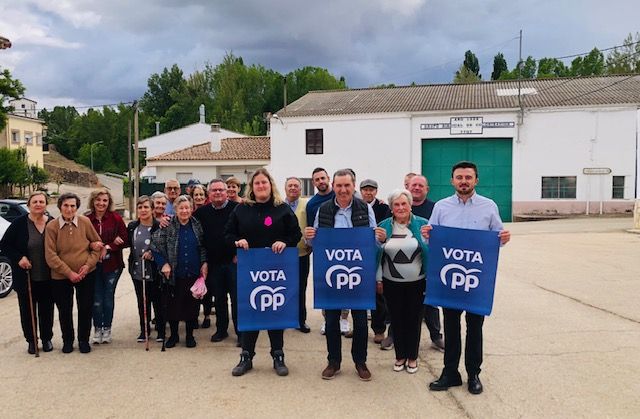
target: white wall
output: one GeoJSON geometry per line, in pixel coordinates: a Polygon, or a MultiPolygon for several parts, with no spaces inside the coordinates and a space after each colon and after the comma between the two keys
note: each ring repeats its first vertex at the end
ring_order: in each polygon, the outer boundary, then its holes
{"type": "Polygon", "coordinates": [[[266,166],[269,161],[247,161],[246,164],[224,165],[215,165],[209,162],[181,162],[177,164],[169,162],[165,162],[161,165],[156,165],[156,177],[153,183],[164,183],[166,180],[176,178],[176,173],[192,173],[192,177],[206,183],[215,178],[221,177],[224,175],[232,175],[238,178],[242,182],[246,182],[248,178],[257,168],[266,166]]]}
{"type": "Polygon", "coordinates": [[[292,176],[310,178],[314,168],[323,167],[328,171],[330,176],[338,169],[351,168],[356,172],[358,183],[366,178],[375,179],[379,185],[378,195],[385,199],[392,190],[402,186],[404,174],[410,170],[411,162],[410,147],[411,125],[409,116],[404,114],[367,115],[302,118],[281,118],[283,122],[271,119],[271,150],[272,162],[269,169],[282,193],[285,178],[292,176]],[[307,155],[305,148],[305,129],[323,129],[324,147],[324,155],[307,155]]]}
{"type": "Polygon", "coordinates": [[[140,141],[140,147],[146,149],[146,153],[147,159],[165,153],[180,150],[194,145],[212,141],[214,148],[220,149],[220,140],[224,138],[234,138],[243,137],[246,135],[223,129],[216,131],[211,131],[211,124],[195,123],[179,129],[165,133],[140,141]]]}

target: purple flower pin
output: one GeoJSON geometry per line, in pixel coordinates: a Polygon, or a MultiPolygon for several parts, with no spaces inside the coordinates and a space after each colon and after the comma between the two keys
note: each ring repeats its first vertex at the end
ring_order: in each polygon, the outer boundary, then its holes
{"type": "Polygon", "coordinates": [[[271,226],[273,222],[271,217],[269,216],[267,216],[264,221],[264,225],[268,227],[270,227],[271,226]]]}

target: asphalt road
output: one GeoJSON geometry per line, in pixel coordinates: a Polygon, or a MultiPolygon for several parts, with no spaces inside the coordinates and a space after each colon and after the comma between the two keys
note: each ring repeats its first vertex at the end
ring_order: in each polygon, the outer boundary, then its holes
{"type": "Polygon", "coordinates": [[[266,333],[260,335],[253,371],[242,377],[231,377],[231,368],[237,363],[239,351],[232,338],[217,344],[208,341],[213,329],[197,330],[198,348],[188,349],[181,344],[163,353],[154,341],[149,352],[134,340],[138,332],[135,296],[130,278],[124,273],[117,288],[113,344],[95,346],[90,354],[62,354],[58,323],[54,324],[54,352],[29,357],[21,332],[15,293],[0,301],[0,373],[3,391],[1,417],[333,417],[445,417],[458,418],[639,417],[640,335],[640,314],[638,306],[640,235],[629,234],[630,218],[543,221],[508,225],[513,233],[512,242],[502,249],[493,314],[484,322],[485,356],[481,377],[486,391],[480,396],[469,395],[465,386],[437,393],[427,391],[427,383],[439,375],[444,361],[441,353],[430,348],[424,327],[418,374],[392,372],[393,351],[381,351],[370,339],[368,364],[373,374],[372,382],[359,382],[349,358],[350,340],[343,339],[343,372],[333,381],[324,381],[319,376],[326,363],[326,342],[319,332],[321,316],[318,310],[310,310],[311,333],[306,335],[294,330],[285,331],[285,354],[291,375],[278,378],[272,368],[266,333]]]}

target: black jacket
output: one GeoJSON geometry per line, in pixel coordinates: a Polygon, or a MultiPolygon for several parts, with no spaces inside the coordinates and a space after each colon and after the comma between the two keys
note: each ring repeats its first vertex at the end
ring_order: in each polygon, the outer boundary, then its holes
{"type": "MultiPolygon", "coordinates": [[[[19,267],[18,263],[23,256],[28,257],[28,239],[29,235],[28,224],[28,214],[24,214],[13,221],[6,231],[0,243],[0,247],[2,254],[9,258],[12,264],[13,280],[13,288],[18,292],[26,290],[27,280],[26,270],[19,267]]],[[[54,219],[48,215],[47,223],[54,219]]]]}
{"type": "Polygon", "coordinates": [[[232,212],[238,204],[232,201],[228,201],[226,207],[219,209],[215,209],[211,204],[200,207],[194,214],[194,217],[199,220],[202,226],[204,234],[204,245],[207,251],[207,255],[209,264],[226,264],[231,263],[236,253],[236,248],[233,243],[228,243],[224,237],[224,230],[232,212]]]}
{"type": "MultiPolygon", "coordinates": [[[[134,220],[128,224],[127,228],[127,232],[129,241],[128,242],[131,247],[128,260],[128,270],[133,279],[134,255],[133,249],[134,245],[134,234],[135,230],[140,224],[140,220],[134,220]]],[[[152,270],[151,273],[152,273],[151,278],[157,278],[158,274],[157,267],[153,261],[149,261],[148,267],[152,270]]],[[[150,230],[151,235],[160,228],[158,221],[154,218],[152,223],[151,232],[150,230]]]]}
{"type": "Polygon", "coordinates": [[[272,199],[266,203],[257,203],[250,205],[245,203],[237,205],[231,214],[225,228],[225,238],[229,245],[234,245],[235,240],[246,239],[250,248],[258,248],[271,247],[275,241],[282,241],[289,247],[295,248],[302,236],[297,218],[287,203],[274,206],[272,199]]]}

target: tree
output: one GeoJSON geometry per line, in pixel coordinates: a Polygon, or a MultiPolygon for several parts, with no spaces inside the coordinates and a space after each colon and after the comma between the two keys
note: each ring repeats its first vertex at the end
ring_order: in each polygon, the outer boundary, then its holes
{"type": "Polygon", "coordinates": [[[4,106],[5,102],[9,99],[19,99],[24,93],[24,88],[20,81],[12,78],[10,71],[6,68],[0,72],[0,131],[2,131],[6,125],[6,115],[13,110],[12,107],[4,106]]]}
{"type": "Polygon", "coordinates": [[[622,47],[616,48],[610,52],[606,59],[606,72],[609,74],[621,74],[640,73],[640,32],[636,32],[635,39],[633,37],[631,33],[624,39],[622,47]]]}
{"type": "Polygon", "coordinates": [[[584,57],[577,57],[571,62],[570,73],[573,76],[583,76],[600,75],[604,74],[605,66],[604,56],[596,47],[584,57]]]}
{"type": "Polygon", "coordinates": [[[540,58],[538,65],[537,78],[542,79],[547,78],[564,77],[569,76],[569,70],[563,62],[555,58],[540,58]]]}
{"type": "Polygon", "coordinates": [[[463,64],[462,64],[459,69],[455,74],[454,78],[453,83],[458,84],[462,84],[473,83],[481,81],[479,76],[475,74],[468,68],[463,64]]]}
{"type": "Polygon", "coordinates": [[[465,67],[472,73],[480,79],[481,79],[479,62],[475,54],[471,50],[466,50],[463,65],[465,67]]]}
{"type": "Polygon", "coordinates": [[[307,66],[293,71],[286,75],[288,98],[288,102],[290,103],[305,95],[310,91],[317,90],[336,90],[345,89],[347,86],[344,78],[337,78],[330,73],[327,69],[316,67],[307,66]]]}
{"type": "Polygon", "coordinates": [[[498,53],[494,58],[493,66],[493,70],[491,76],[491,80],[498,80],[503,72],[508,72],[508,68],[507,63],[502,53],[498,53]]]}
{"type": "Polygon", "coordinates": [[[501,73],[500,80],[515,80],[519,78],[524,79],[534,79],[536,76],[536,71],[537,67],[536,60],[532,56],[528,56],[524,62],[520,61],[512,71],[506,72],[501,73]]]}
{"type": "Polygon", "coordinates": [[[147,133],[151,133],[155,132],[155,121],[161,121],[161,128],[163,132],[170,131],[183,126],[170,124],[171,120],[165,120],[165,126],[161,119],[176,102],[176,98],[180,95],[184,93],[186,83],[182,70],[175,63],[170,70],[165,67],[161,74],[153,73],[147,81],[148,88],[140,102],[140,107],[149,117],[145,127],[147,133]]]}
{"type": "Polygon", "coordinates": [[[43,119],[47,127],[47,142],[56,146],[56,150],[67,157],[71,157],[72,152],[69,137],[69,132],[74,122],[80,115],[75,108],[71,106],[64,107],[60,106],[55,106],[51,112],[44,109],[38,113],[39,118],[43,119]]]}

